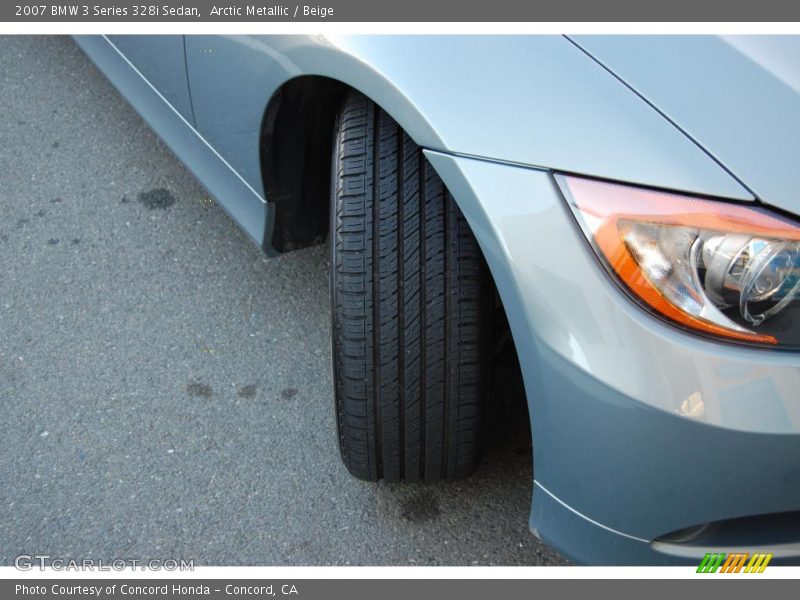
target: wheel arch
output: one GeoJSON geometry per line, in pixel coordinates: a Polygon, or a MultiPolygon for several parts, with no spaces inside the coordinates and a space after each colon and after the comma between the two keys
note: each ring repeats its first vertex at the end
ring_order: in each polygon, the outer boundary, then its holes
{"type": "MultiPolygon", "coordinates": [[[[327,236],[329,227],[330,179],[331,155],[334,143],[334,129],[337,113],[347,92],[355,90],[374,102],[395,120],[424,151],[428,148],[425,143],[437,139],[434,129],[403,95],[401,91],[387,87],[387,82],[376,82],[375,87],[383,89],[383,96],[391,96],[390,109],[363,90],[366,86],[355,86],[341,79],[323,75],[300,75],[285,81],[271,97],[264,112],[260,138],[260,158],[265,190],[269,208],[268,229],[264,247],[273,253],[281,253],[323,243],[327,236]]],[[[473,203],[465,200],[461,184],[451,173],[440,170],[432,163],[475,233],[489,268],[490,275],[504,307],[511,291],[497,281],[506,281],[497,256],[490,256],[484,239],[475,229],[484,222],[483,215],[475,213],[473,203]]]]}
{"type": "Polygon", "coordinates": [[[367,73],[356,76],[345,69],[352,76],[346,79],[327,75],[311,74],[298,75],[287,80],[272,94],[264,110],[259,139],[259,158],[263,184],[269,212],[264,241],[265,250],[271,253],[280,253],[322,243],[327,235],[330,173],[330,160],[336,115],[346,93],[351,90],[358,91],[378,105],[397,122],[420,147],[440,146],[439,139],[430,124],[405,96],[378,73],[368,68],[367,73]],[[353,79],[359,79],[359,85],[352,84],[353,79]]]}

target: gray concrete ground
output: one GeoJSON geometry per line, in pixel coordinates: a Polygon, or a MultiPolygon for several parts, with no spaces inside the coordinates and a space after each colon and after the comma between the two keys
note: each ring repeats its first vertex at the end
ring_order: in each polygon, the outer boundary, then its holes
{"type": "Polygon", "coordinates": [[[334,431],[329,360],[327,254],[321,246],[266,260],[67,37],[4,37],[0,39],[0,408],[3,414],[0,441],[0,563],[9,564],[19,553],[42,553],[69,558],[191,558],[204,565],[290,564],[513,565],[560,564],[564,561],[531,535],[526,524],[531,486],[531,458],[524,406],[519,389],[495,388],[495,413],[486,458],[475,476],[462,482],[424,487],[364,483],[349,477],[339,460],[334,431]]]}

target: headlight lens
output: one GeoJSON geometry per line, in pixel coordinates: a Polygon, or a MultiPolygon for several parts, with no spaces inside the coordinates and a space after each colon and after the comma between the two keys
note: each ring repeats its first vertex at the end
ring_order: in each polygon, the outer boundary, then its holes
{"type": "Polygon", "coordinates": [[[606,266],[635,298],[647,308],[677,324],[694,331],[724,338],[761,344],[800,347],[800,224],[763,208],[710,200],[569,176],[557,175],[557,179],[583,231],[606,266]]]}

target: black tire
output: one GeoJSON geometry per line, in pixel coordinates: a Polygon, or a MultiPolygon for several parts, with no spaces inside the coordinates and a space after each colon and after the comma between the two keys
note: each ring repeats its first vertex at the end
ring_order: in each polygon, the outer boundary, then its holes
{"type": "Polygon", "coordinates": [[[422,152],[394,120],[367,98],[353,91],[345,99],[337,122],[332,171],[331,271],[333,366],[340,451],[345,465],[354,476],[368,481],[436,481],[462,478],[473,471],[479,459],[485,426],[491,350],[491,283],[482,254],[466,220],[422,152]]]}

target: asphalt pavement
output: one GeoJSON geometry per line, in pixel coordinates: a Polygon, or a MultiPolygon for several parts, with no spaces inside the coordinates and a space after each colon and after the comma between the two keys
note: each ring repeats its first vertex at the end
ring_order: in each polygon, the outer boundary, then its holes
{"type": "Polygon", "coordinates": [[[426,486],[374,484],[354,480],[340,463],[335,437],[329,357],[328,256],[323,246],[268,259],[253,245],[68,37],[0,37],[0,411],[0,564],[11,564],[17,555],[37,553],[65,558],[192,559],[199,565],[533,565],[565,562],[528,532],[527,522],[532,484],[530,441],[522,392],[505,378],[493,388],[493,417],[485,459],[476,474],[465,481],[426,486]]]}

